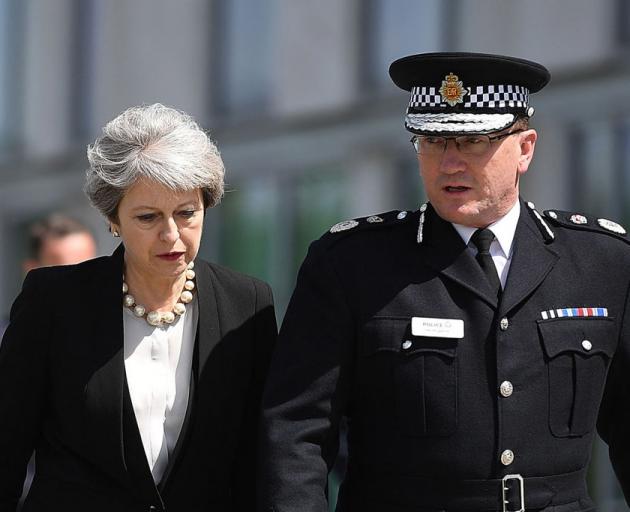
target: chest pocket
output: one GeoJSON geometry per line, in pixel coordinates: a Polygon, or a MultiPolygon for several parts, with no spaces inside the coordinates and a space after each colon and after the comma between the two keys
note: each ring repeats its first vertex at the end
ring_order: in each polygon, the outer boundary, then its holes
{"type": "Polygon", "coordinates": [[[552,434],[558,437],[573,437],[582,436],[594,430],[600,402],[604,387],[607,370],[617,344],[615,323],[612,318],[564,318],[546,321],[538,320],[538,326],[547,360],[549,385],[549,423],[552,434]]]}
{"type": "Polygon", "coordinates": [[[457,346],[458,340],[417,336],[411,336],[411,318],[374,318],[364,325],[361,350],[362,358],[380,358],[383,364],[370,366],[383,373],[393,394],[396,418],[400,430],[406,435],[417,437],[434,436],[450,436],[457,428],[457,346]]]}

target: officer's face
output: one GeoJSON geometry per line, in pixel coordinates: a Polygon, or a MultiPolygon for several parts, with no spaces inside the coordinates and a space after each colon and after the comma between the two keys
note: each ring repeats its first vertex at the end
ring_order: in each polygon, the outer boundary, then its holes
{"type": "Polygon", "coordinates": [[[529,129],[492,142],[486,154],[482,156],[463,154],[458,150],[453,140],[449,140],[443,154],[435,155],[418,155],[420,171],[428,198],[440,217],[451,222],[472,227],[486,227],[506,214],[515,203],[518,197],[518,183],[520,175],[526,172],[532,158],[537,135],[534,130],[529,129]]]}

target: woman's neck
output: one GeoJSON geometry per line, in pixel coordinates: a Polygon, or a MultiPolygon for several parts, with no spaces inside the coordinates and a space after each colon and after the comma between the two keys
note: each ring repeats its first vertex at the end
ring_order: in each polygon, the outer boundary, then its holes
{"type": "Polygon", "coordinates": [[[178,301],[183,289],[185,280],[185,272],[178,276],[172,276],[156,279],[155,276],[148,276],[134,269],[132,265],[125,264],[125,281],[129,287],[129,292],[135,299],[136,304],[142,304],[149,311],[171,311],[176,302],[178,301]]]}

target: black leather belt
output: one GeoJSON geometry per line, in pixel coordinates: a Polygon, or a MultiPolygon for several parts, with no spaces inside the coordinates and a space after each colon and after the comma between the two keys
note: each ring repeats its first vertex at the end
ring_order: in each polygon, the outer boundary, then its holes
{"type": "Polygon", "coordinates": [[[363,510],[379,509],[400,512],[427,510],[520,512],[524,510],[541,509],[551,505],[558,505],[573,502],[588,497],[585,475],[585,469],[570,473],[540,477],[524,477],[518,474],[508,475],[504,479],[481,480],[433,479],[388,475],[363,475],[356,479],[350,477],[347,481],[350,501],[354,503],[361,502],[363,510]]]}

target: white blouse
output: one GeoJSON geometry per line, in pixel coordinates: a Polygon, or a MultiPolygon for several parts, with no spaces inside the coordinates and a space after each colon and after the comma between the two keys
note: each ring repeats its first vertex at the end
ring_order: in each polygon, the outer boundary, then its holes
{"type": "Polygon", "coordinates": [[[125,368],[131,400],[147,460],[155,482],[159,483],[165,471],[181,431],[187,408],[189,395],[193,353],[197,325],[198,309],[196,297],[187,305],[185,313],[172,324],[161,327],[155,327],[148,324],[145,319],[136,317],[129,308],[124,307],[124,350],[125,368]]]}

